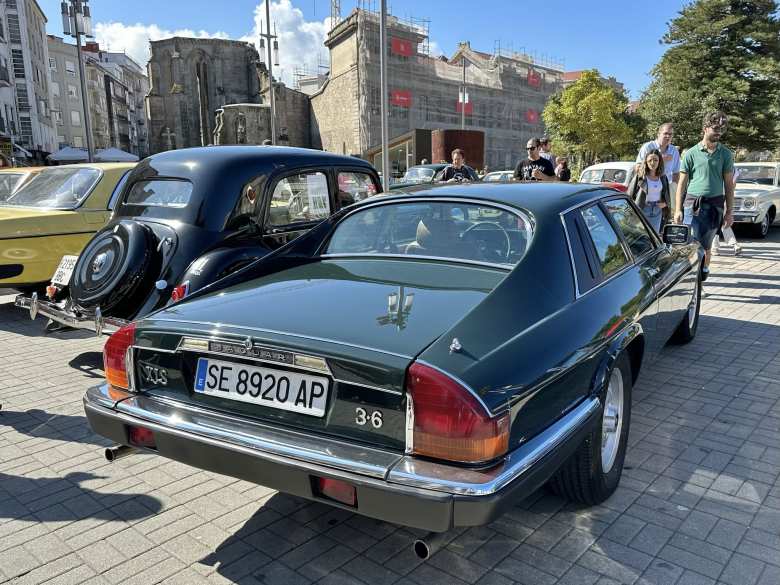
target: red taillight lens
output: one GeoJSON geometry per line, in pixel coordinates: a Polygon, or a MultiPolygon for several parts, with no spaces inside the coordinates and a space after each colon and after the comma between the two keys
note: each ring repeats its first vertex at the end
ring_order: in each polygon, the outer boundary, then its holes
{"type": "Polygon", "coordinates": [[[349,506],[356,506],[357,500],[355,486],[344,481],[330,478],[319,477],[315,477],[316,481],[316,489],[321,495],[349,506]]]}
{"type": "Polygon", "coordinates": [[[189,280],[179,285],[174,288],[171,294],[171,299],[173,302],[177,302],[187,296],[189,292],[189,280]]]}
{"type": "Polygon", "coordinates": [[[108,340],[103,349],[105,377],[109,385],[120,388],[129,389],[127,366],[127,353],[129,348],[134,344],[135,332],[135,323],[132,323],[116,331],[108,340]]]}
{"type": "Polygon", "coordinates": [[[148,429],[140,427],[128,426],[128,436],[130,444],[136,446],[156,449],[156,444],[153,432],[148,429]]]}
{"type": "Polygon", "coordinates": [[[415,362],[409,369],[407,377],[407,390],[412,400],[414,417],[413,436],[413,454],[460,462],[476,463],[488,461],[507,453],[509,440],[509,412],[493,418],[471,393],[451,378],[431,367],[415,362]]]}

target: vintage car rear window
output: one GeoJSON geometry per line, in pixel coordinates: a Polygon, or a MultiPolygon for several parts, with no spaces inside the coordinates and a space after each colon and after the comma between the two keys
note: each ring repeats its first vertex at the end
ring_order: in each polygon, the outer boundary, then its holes
{"type": "Polygon", "coordinates": [[[97,169],[83,168],[47,168],[38,173],[0,205],[65,209],[74,209],[89,195],[102,173],[97,169]]]}
{"type": "Polygon", "coordinates": [[[326,251],[327,255],[420,256],[513,266],[523,258],[533,236],[533,222],[523,212],[506,210],[478,202],[437,201],[395,202],[361,209],[344,219],[334,230],[326,251]]]}
{"type": "Polygon", "coordinates": [[[126,204],[153,207],[180,208],[186,207],[190,200],[193,188],[192,182],[181,180],[148,180],[134,183],[126,200],[126,204]]]}

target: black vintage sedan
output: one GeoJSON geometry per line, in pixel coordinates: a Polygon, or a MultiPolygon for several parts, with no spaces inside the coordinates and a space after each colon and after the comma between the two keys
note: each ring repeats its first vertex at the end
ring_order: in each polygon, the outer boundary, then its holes
{"type": "Polygon", "coordinates": [[[106,384],[88,390],[83,401],[92,429],[119,444],[106,453],[112,459],[138,449],[376,518],[433,531],[484,524],[546,482],[563,495],[590,504],[601,502],[616,490],[622,471],[630,420],[632,387],[644,363],[653,360],[667,340],[690,341],[696,333],[699,312],[701,251],[684,226],[669,226],[662,242],[630,199],[613,190],[572,184],[479,184],[433,188],[369,200],[345,209],[285,247],[180,302],[117,331],[105,345],[106,384]]]}
{"type": "Polygon", "coordinates": [[[39,313],[61,324],[109,333],[128,322],[183,297],[288,243],[339,209],[381,191],[378,174],[368,162],[356,158],[301,148],[254,146],[221,146],[165,151],[143,160],[125,179],[113,219],[89,241],[75,262],[71,255],[67,271],[59,270],[49,290],[51,302],[34,297],[17,296],[16,305],[29,310],[32,319],[39,313]]]}

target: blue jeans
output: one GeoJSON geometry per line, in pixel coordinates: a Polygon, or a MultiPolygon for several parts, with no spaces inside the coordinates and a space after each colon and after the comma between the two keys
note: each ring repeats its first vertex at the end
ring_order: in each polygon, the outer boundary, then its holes
{"type": "Polygon", "coordinates": [[[663,209],[659,207],[658,202],[647,202],[642,209],[644,215],[656,232],[660,232],[663,213],[663,209]]]}
{"type": "Polygon", "coordinates": [[[694,238],[699,241],[705,250],[710,250],[714,238],[717,237],[717,233],[723,222],[723,208],[710,204],[704,199],[701,204],[698,215],[693,215],[693,208],[689,205],[684,206],[684,218],[683,223],[691,226],[691,231],[694,238]]]}

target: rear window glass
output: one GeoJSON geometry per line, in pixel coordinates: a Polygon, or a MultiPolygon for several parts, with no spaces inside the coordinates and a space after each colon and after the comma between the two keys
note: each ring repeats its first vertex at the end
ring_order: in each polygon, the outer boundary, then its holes
{"type": "Polygon", "coordinates": [[[193,187],[190,182],[181,180],[152,180],[148,181],[141,181],[134,183],[126,200],[126,204],[153,207],[180,208],[186,207],[190,200],[193,187]]]}
{"type": "Polygon", "coordinates": [[[604,172],[603,170],[585,170],[580,177],[580,182],[585,183],[596,183],[600,182],[604,172]]]}
{"type": "Polygon", "coordinates": [[[101,172],[97,169],[87,168],[48,168],[39,172],[8,198],[2,205],[46,208],[69,209],[76,208],[89,194],[101,176],[101,172]]]}
{"type": "Polygon", "coordinates": [[[462,260],[514,265],[524,256],[533,235],[533,224],[525,214],[485,205],[453,201],[423,202],[390,203],[357,211],[345,219],[336,228],[327,247],[327,254],[350,254],[384,256],[393,255],[423,256],[454,260],[462,260]]]}

